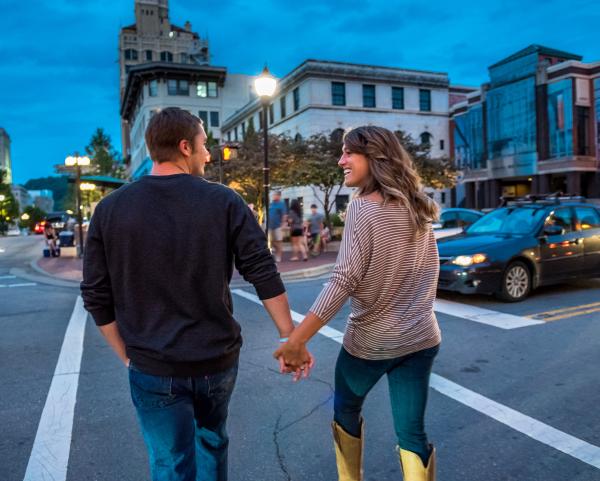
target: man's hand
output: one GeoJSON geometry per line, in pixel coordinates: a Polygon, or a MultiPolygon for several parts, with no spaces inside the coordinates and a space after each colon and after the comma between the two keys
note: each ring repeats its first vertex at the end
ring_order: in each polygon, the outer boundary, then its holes
{"type": "Polygon", "coordinates": [[[273,354],[274,358],[279,360],[280,366],[280,372],[285,373],[294,372],[293,380],[297,381],[303,377],[307,379],[315,363],[314,358],[311,353],[307,350],[306,345],[298,342],[289,341],[280,346],[273,354]]]}

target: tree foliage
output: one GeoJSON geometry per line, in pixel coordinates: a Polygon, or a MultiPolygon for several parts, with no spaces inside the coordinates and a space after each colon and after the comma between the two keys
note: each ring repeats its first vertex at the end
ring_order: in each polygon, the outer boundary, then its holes
{"type": "Polygon", "coordinates": [[[38,207],[34,206],[28,206],[24,209],[24,213],[29,215],[29,220],[20,220],[19,225],[20,228],[26,228],[33,232],[35,225],[45,219],[47,213],[38,207]]]}
{"type": "Polygon", "coordinates": [[[126,178],[125,169],[120,161],[118,152],[113,148],[110,136],[106,134],[102,128],[97,128],[91,138],[90,142],[85,148],[86,154],[90,157],[91,163],[91,169],[94,174],[105,175],[120,178],[126,178]]]}
{"type": "Polygon", "coordinates": [[[10,184],[5,183],[6,171],[0,169],[0,195],[2,195],[5,200],[0,201],[0,235],[5,235],[8,229],[9,224],[14,221],[14,219],[18,218],[19,212],[19,208],[18,203],[11,190],[10,184]]]}

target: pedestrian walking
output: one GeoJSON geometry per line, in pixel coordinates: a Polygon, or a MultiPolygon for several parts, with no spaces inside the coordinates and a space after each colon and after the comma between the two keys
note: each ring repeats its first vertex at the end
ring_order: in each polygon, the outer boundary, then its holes
{"type": "Polygon", "coordinates": [[[297,199],[294,199],[291,203],[289,212],[290,234],[292,246],[292,254],[291,261],[299,261],[301,255],[303,261],[307,261],[308,257],[307,251],[304,240],[304,235],[302,207],[297,199]]]}
{"type": "Polygon", "coordinates": [[[439,269],[438,251],[430,222],[437,218],[438,207],[424,192],[412,160],[393,133],[383,128],[368,126],[355,129],[346,134],[339,164],[344,171],[345,183],[348,187],[358,187],[358,196],[349,205],[340,252],[329,282],[320,294],[303,321],[289,337],[289,341],[274,353],[275,358],[283,357],[286,367],[293,369],[301,364],[305,345],[323,325],[330,321],[350,296],[351,308],[342,348],[336,364],[333,433],[339,479],[343,481],[361,480],[363,475],[362,463],[365,422],[361,415],[363,402],[372,388],[384,374],[387,378],[400,462],[405,481],[431,481],[435,479],[435,449],[429,443],[424,427],[424,419],[431,369],[441,341],[441,335],[433,309],[439,269]]]}
{"type": "Polygon", "coordinates": [[[272,201],[269,206],[269,224],[268,228],[270,241],[275,251],[275,256],[276,262],[281,262],[283,250],[284,227],[286,226],[287,218],[287,211],[285,203],[281,199],[281,191],[274,191],[272,201]]]}
{"type": "Polygon", "coordinates": [[[319,213],[315,204],[311,204],[311,214],[309,218],[309,232],[311,240],[313,245],[311,254],[316,256],[320,254],[321,240],[321,233],[324,227],[323,222],[324,218],[323,214],[319,213]]]}
{"type": "MultiPolygon", "coordinates": [[[[153,164],[151,174],[118,189],[99,202],[89,227],[81,288],[84,304],[108,342],[124,364],[128,366],[131,395],[149,455],[152,481],[227,481],[228,437],[226,427],[229,403],[235,384],[242,341],[239,325],[234,318],[229,284],[234,264],[245,280],[253,284],[260,299],[276,325],[281,340],[286,340],[293,328],[287,296],[262,230],[242,198],[228,187],[201,179],[209,154],[205,145],[207,137],[200,119],[180,108],[166,108],[152,117],[144,134],[153,164]]],[[[306,351],[304,373],[309,371],[311,358],[306,351]]]]}

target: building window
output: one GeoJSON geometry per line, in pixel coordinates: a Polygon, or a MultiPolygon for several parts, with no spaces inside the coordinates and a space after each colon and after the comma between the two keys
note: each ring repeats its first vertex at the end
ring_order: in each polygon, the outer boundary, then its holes
{"type": "Polygon", "coordinates": [[[242,122],[241,126],[242,130],[242,139],[244,139],[246,134],[246,126],[245,122],[242,122]]]}
{"type": "Polygon", "coordinates": [[[273,124],[274,120],[274,109],[273,104],[270,104],[268,109],[269,111],[269,124],[273,124]]]}
{"type": "Polygon", "coordinates": [[[214,112],[210,112],[210,122],[211,127],[219,127],[219,112],[212,111],[214,112]]]}
{"type": "Polygon", "coordinates": [[[431,90],[421,89],[419,91],[420,111],[430,112],[431,110],[431,90]]]}
{"type": "Polygon", "coordinates": [[[189,63],[188,62],[189,57],[187,53],[180,53],[181,63],[185,64],[189,63]]]}
{"type": "Polygon", "coordinates": [[[445,192],[441,192],[441,203],[444,204],[446,203],[446,194],[445,192]]]}
{"type": "Polygon", "coordinates": [[[208,126],[208,112],[206,111],[199,111],[198,117],[202,120],[204,126],[208,126]]]}
{"type": "Polygon", "coordinates": [[[153,59],[153,51],[151,50],[146,50],[145,53],[146,61],[152,61],[153,59]]]}
{"type": "Polygon", "coordinates": [[[431,134],[427,132],[422,132],[424,133],[420,134],[420,140],[422,145],[425,146],[431,146],[431,140],[432,136],[431,134]]]}
{"type": "Polygon", "coordinates": [[[231,131],[228,131],[227,134],[227,140],[230,141],[231,141],[231,131]]]}
{"type": "Polygon", "coordinates": [[[280,97],[280,107],[281,117],[282,119],[286,117],[286,98],[287,97],[284,96],[280,97]]]}
{"type": "Polygon", "coordinates": [[[156,97],[158,94],[158,81],[156,80],[151,80],[149,83],[149,96],[152,97],[156,97]]]}
{"type": "Polygon", "coordinates": [[[164,51],[160,53],[160,57],[161,61],[166,62],[173,62],[173,55],[172,53],[167,51],[164,51]]]}
{"type": "Polygon", "coordinates": [[[174,96],[176,95],[185,96],[189,96],[189,84],[187,80],[182,80],[168,79],[167,83],[168,89],[168,95],[174,96]]]}
{"type": "Polygon", "coordinates": [[[400,87],[392,87],[392,107],[393,109],[402,110],[404,109],[404,88],[400,87]]]}
{"type": "Polygon", "coordinates": [[[440,144],[440,150],[444,150],[445,146],[444,140],[442,139],[439,144],[440,144]]]}
{"type": "Polygon", "coordinates": [[[345,83],[341,82],[332,82],[331,86],[332,96],[332,105],[341,106],[346,106],[345,83]]]}
{"type": "Polygon", "coordinates": [[[238,141],[238,127],[236,126],[234,130],[234,140],[237,141],[238,141]]]}
{"type": "Polygon", "coordinates": [[[366,85],[366,84],[362,86],[363,90],[363,107],[368,108],[373,108],[376,106],[375,89],[375,85],[366,85]]]}
{"type": "Polygon", "coordinates": [[[216,82],[197,82],[197,97],[207,98],[205,97],[216,98],[218,95],[218,88],[216,82]]]}
{"type": "Polygon", "coordinates": [[[138,60],[138,51],[133,49],[126,49],[124,53],[125,57],[125,60],[138,60]]]}
{"type": "Polygon", "coordinates": [[[297,111],[299,108],[300,98],[299,89],[298,87],[293,90],[293,101],[294,111],[297,111]]]}

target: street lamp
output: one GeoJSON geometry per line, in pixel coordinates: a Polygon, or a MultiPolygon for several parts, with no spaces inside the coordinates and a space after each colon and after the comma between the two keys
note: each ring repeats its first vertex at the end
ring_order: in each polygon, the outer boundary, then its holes
{"type": "Polygon", "coordinates": [[[270,101],[276,90],[277,86],[277,81],[270,73],[266,64],[261,74],[254,82],[256,93],[260,98],[262,106],[264,150],[264,164],[263,171],[264,177],[263,181],[264,187],[265,223],[265,231],[268,237],[269,219],[269,187],[270,189],[269,178],[268,141],[268,109],[270,101]]]}
{"type": "Polygon", "coordinates": [[[83,232],[83,228],[81,192],[81,166],[89,166],[91,162],[88,156],[78,156],[77,154],[74,156],[68,156],[65,160],[65,165],[68,167],[75,167],[76,175],[76,202],[77,218],[79,225],[79,252],[82,256],[84,251],[83,232]]]}

